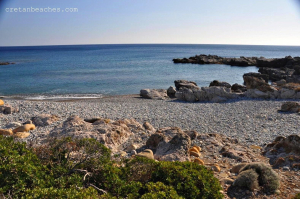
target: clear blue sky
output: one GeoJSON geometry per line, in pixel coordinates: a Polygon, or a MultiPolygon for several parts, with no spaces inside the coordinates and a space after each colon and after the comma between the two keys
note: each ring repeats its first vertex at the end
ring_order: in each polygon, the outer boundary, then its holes
{"type": "Polygon", "coordinates": [[[243,44],[266,45],[300,45],[300,5],[297,0],[196,0],[8,0],[4,0],[0,5],[0,46],[52,45],[75,44],[110,44],[133,43],[177,43],[200,44],[243,44]],[[7,8],[59,8],[63,10],[67,8],[78,8],[78,12],[42,13],[7,12],[7,8]]]}

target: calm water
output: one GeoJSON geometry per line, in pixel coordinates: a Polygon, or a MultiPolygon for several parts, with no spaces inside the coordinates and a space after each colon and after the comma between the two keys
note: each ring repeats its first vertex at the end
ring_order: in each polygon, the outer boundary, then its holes
{"type": "Polygon", "coordinates": [[[173,64],[172,59],[193,56],[197,54],[211,54],[228,57],[251,56],[280,57],[284,57],[288,55],[295,56],[300,56],[300,47],[268,46],[247,46],[225,45],[78,45],[74,46],[13,47],[0,47],[0,61],[16,62],[14,65],[0,66],[1,70],[0,77],[1,82],[0,95],[50,95],[83,94],[86,96],[103,95],[133,94],[138,93],[141,88],[167,88],[173,85],[174,80],[179,79],[185,79],[197,82],[199,86],[207,86],[213,80],[217,80],[226,81],[230,83],[243,83],[242,74],[249,72],[257,72],[257,67],[233,67],[222,65],[209,65],[173,64]]]}

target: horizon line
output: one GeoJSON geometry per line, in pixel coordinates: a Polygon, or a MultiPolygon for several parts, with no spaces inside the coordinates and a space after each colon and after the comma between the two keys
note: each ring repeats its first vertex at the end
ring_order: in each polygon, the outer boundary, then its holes
{"type": "Polygon", "coordinates": [[[267,44],[218,44],[200,43],[118,43],[103,43],[99,44],[62,44],[44,45],[25,45],[21,46],[17,45],[5,46],[0,46],[1,47],[39,47],[58,46],[75,46],[92,45],[229,45],[234,46],[232,45],[241,46],[275,46],[296,47],[300,47],[300,45],[285,45],[267,44]]]}

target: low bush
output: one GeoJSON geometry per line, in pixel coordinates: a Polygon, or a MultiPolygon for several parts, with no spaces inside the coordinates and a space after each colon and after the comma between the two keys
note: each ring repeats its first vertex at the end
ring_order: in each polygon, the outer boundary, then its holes
{"type": "Polygon", "coordinates": [[[0,195],[13,198],[128,198],[132,199],[143,198],[212,198],[222,198],[220,191],[221,187],[217,179],[213,176],[213,172],[202,166],[189,162],[158,162],[140,157],[132,159],[128,159],[117,162],[111,159],[111,151],[94,139],[75,139],[67,138],[50,140],[46,145],[32,148],[23,143],[16,142],[11,138],[0,136],[0,195]]]}

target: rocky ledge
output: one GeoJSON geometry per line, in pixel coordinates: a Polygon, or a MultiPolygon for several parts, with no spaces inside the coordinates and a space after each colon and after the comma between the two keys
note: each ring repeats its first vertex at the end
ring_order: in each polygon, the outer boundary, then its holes
{"type": "Polygon", "coordinates": [[[239,66],[244,67],[251,66],[255,66],[259,67],[259,72],[266,75],[267,79],[273,81],[278,81],[282,79],[287,80],[287,82],[295,82],[300,83],[300,57],[295,57],[287,56],[284,58],[275,58],[253,57],[248,57],[232,58],[228,58],[222,57],[215,55],[205,55],[197,55],[193,57],[180,59],[173,59],[173,63],[180,63],[203,64],[221,64],[233,66],[239,66]]]}
{"type": "Polygon", "coordinates": [[[7,62],[0,62],[0,65],[5,65],[14,64],[16,63],[11,62],[13,63],[7,62]]]}

